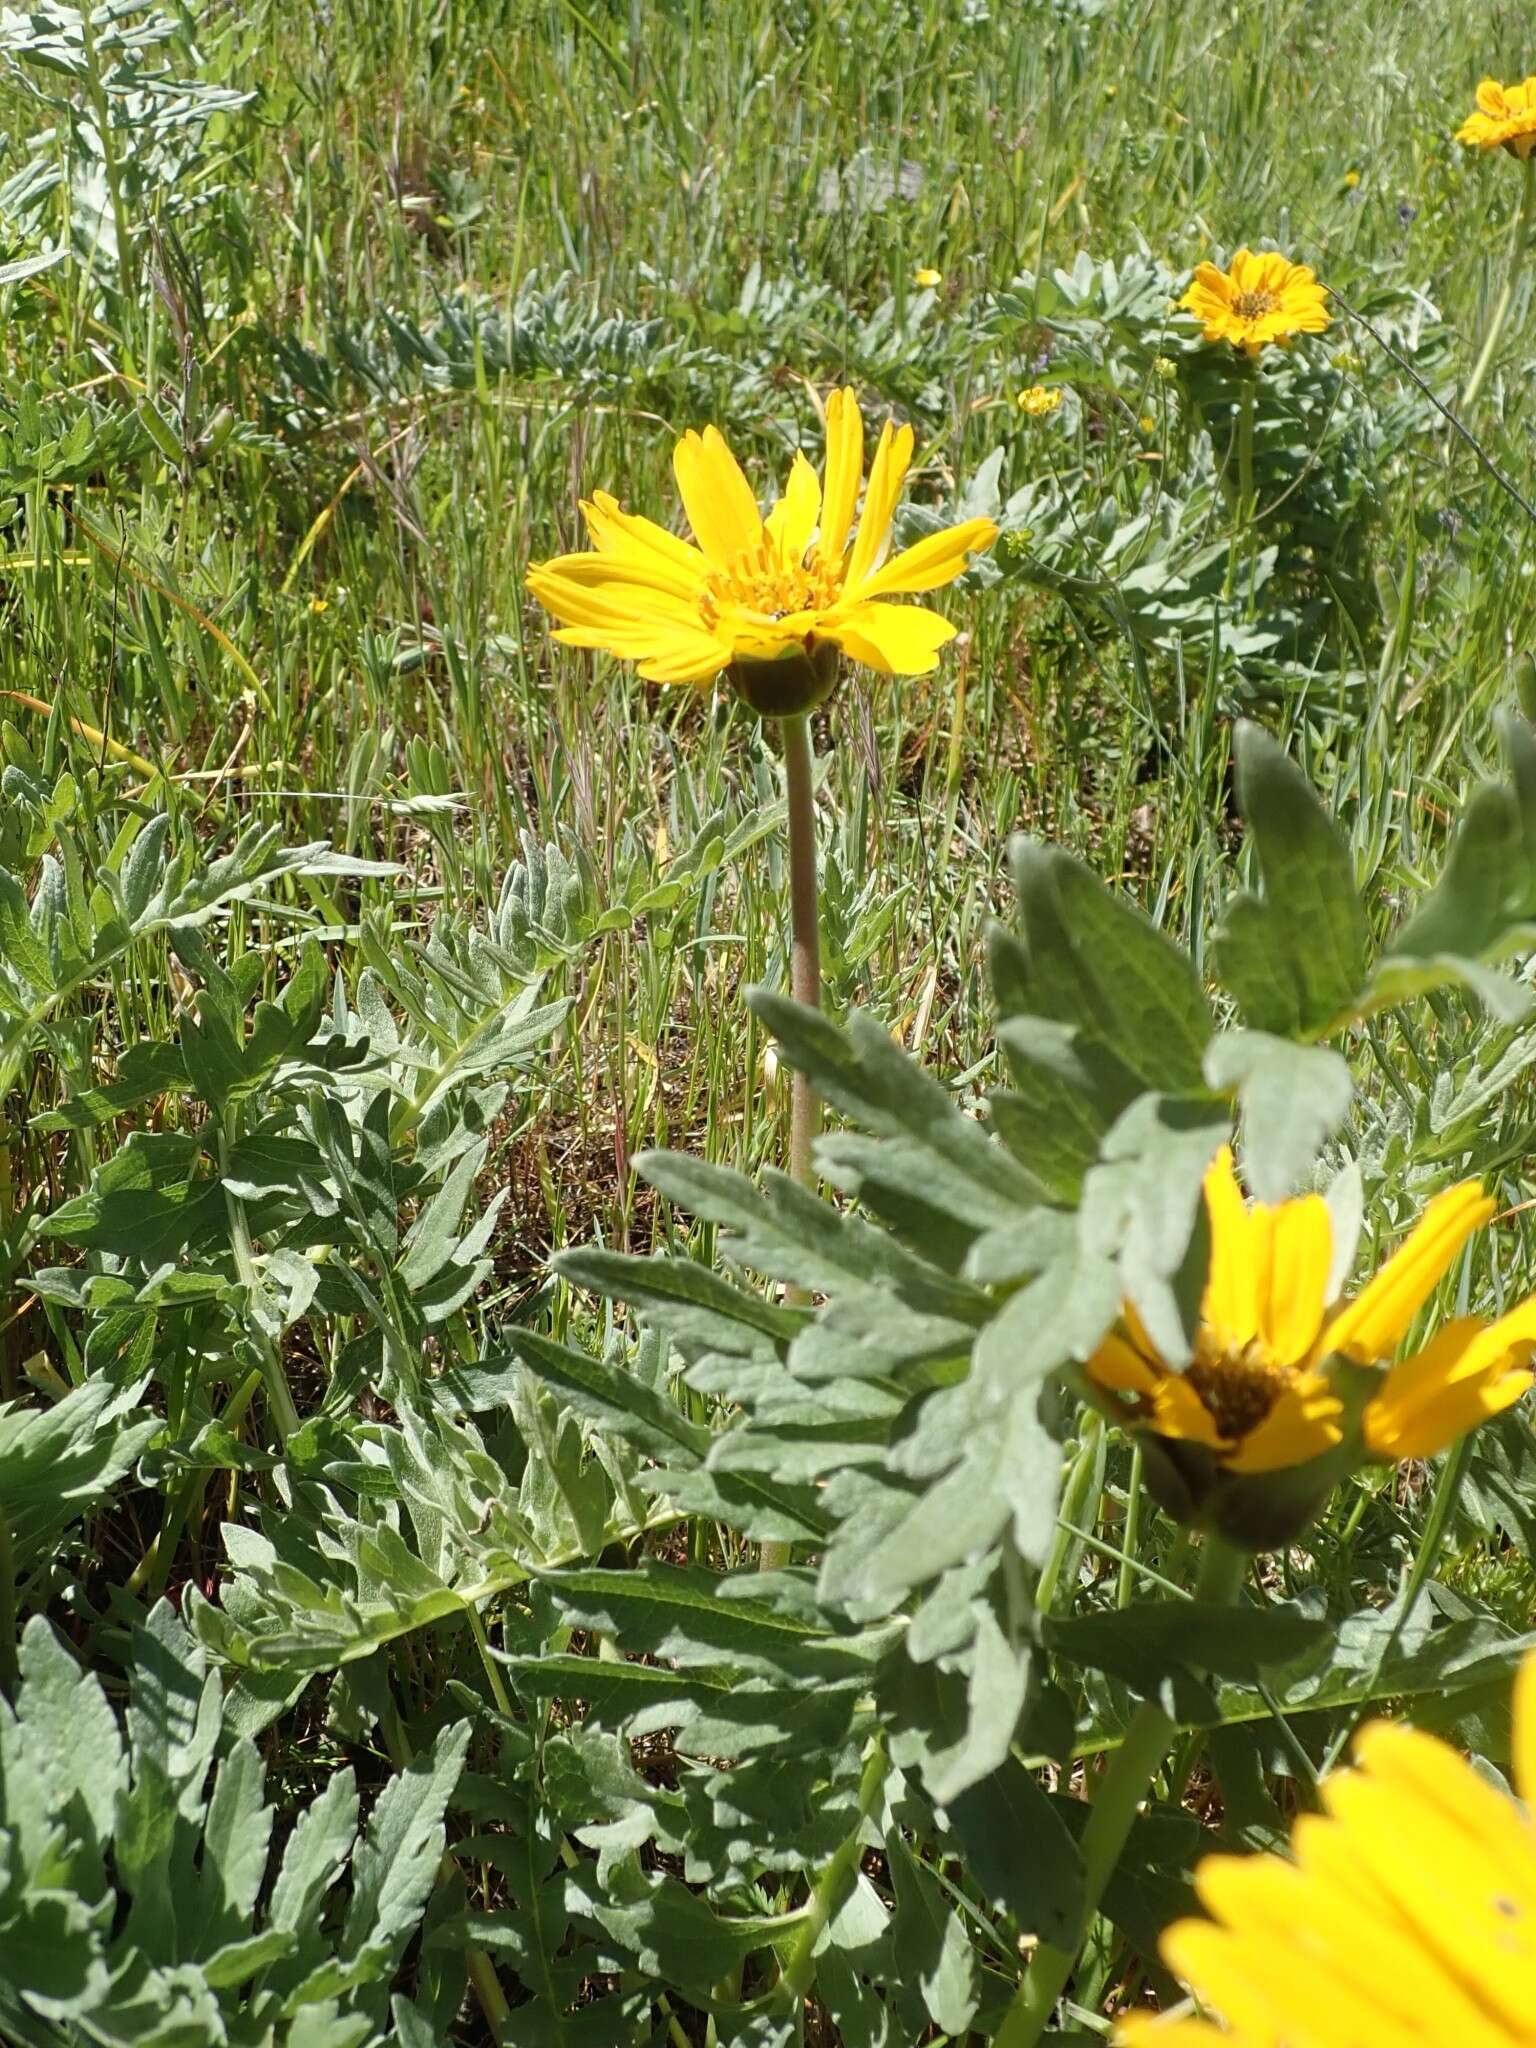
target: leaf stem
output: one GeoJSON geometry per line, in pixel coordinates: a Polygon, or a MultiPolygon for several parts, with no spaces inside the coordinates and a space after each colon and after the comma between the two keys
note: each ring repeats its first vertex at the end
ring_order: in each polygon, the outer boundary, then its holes
{"type": "Polygon", "coordinates": [[[781,2004],[797,2008],[813,1984],[816,1973],[814,1951],[827,1924],[845,1901],[847,1886],[855,1874],[862,1849],[862,1835],[882,1796],[889,1766],[882,1733],[874,1735],[861,1777],[857,1815],[849,1832],[828,1861],[807,1905],[805,1921],[799,1932],[780,1981],[778,1999],[781,2004]]]}
{"type": "MultiPolygon", "coordinates": [[[[227,1181],[230,1159],[238,1133],[237,1110],[228,1107],[224,1114],[220,1133],[219,1161],[232,1247],[238,1277],[247,1294],[248,1309],[261,1289],[244,1204],[229,1188],[227,1181]]],[[[258,1328],[253,1339],[262,1367],[273,1423],[283,1444],[301,1425],[279,1353],[264,1330],[258,1328]]]]}
{"type": "Polygon", "coordinates": [[[1522,201],[1513,226],[1504,282],[1489,323],[1479,355],[1461,397],[1460,403],[1463,413],[1469,409],[1482,387],[1500,341],[1511,309],[1516,281],[1522,264],[1533,220],[1536,216],[1536,154],[1524,160],[1522,201]]]}
{"type": "MultiPolygon", "coordinates": [[[[1042,1942],[1036,1949],[1017,1996],[994,2040],[994,2048],[1036,2048],[1074,1971],[1139,1808],[1169,1748],[1177,1723],[1159,1706],[1149,1699],[1141,1703],[1099,1786],[1081,1841],[1084,1874],[1083,1911],[1078,1940],[1069,1949],[1042,1942]]],[[[1215,1537],[1205,1538],[1195,1596],[1204,1601],[1233,1601],[1247,1571],[1247,1557],[1215,1537]]]]}

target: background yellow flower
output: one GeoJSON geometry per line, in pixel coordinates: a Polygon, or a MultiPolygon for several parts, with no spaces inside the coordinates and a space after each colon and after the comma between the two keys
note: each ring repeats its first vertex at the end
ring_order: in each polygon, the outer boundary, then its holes
{"type": "Polygon", "coordinates": [[[1486,77],[1476,91],[1476,110],[1457,131],[1456,140],[1485,151],[1503,147],[1524,162],[1536,147],[1536,75],[1517,84],[1505,85],[1486,77]]]}
{"type": "Polygon", "coordinates": [[[1325,290],[1309,267],[1296,265],[1277,252],[1255,253],[1244,247],[1237,251],[1227,272],[1210,263],[1202,263],[1178,305],[1201,320],[1207,342],[1227,341],[1255,358],[1266,345],[1287,343],[1294,334],[1322,332],[1330,323],[1325,290]]]}

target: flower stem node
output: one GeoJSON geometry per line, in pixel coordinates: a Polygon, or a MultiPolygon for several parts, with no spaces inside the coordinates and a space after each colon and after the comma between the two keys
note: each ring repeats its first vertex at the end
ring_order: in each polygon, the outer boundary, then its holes
{"type": "Polygon", "coordinates": [[[734,691],[763,719],[774,719],[806,714],[825,702],[835,691],[840,675],[839,650],[833,642],[809,639],[806,646],[772,658],[736,657],[724,671],[734,691]]]}

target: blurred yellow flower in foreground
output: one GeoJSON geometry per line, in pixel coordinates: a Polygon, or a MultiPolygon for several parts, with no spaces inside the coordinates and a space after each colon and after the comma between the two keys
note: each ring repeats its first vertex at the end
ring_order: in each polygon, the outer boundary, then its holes
{"type": "Polygon", "coordinates": [[[929,267],[921,267],[915,271],[912,282],[920,288],[930,288],[938,286],[942,281],[942,273],[936,269],[929,267]]]}
{"type": "Polygon", "coordinates": [[[1255,358],[1268,343],[1285,344],[1294,334],[1322,332],[1330,323],[1325,291],[1310,268],[1293,264],[1277,252],[1255,253],[1246,248],[1237,251],[1227,272],[1208,262],[1198,265],[1192,283],[1177,305],[1201,320],[1207,342],[1227,341],[1255,358]]]}
{"type": "Polygon", "coordinates": [[[1041,417],[1054,413],[1062,404],[1063,395],[1060,387],[1036,384],[1024,390],[1017,401],[1021,409],[1030,417],[1041,417]]]}
{"type": "Polygon", "coordinates": [[[1504,85],[1491,78],[1484,78],[1476,92],[1477,111],[1468,117],[1456,134],[1456,140],[1488,152],[1501,146],[1524,162],[1536,147],[1536,77],[1530,77],[1518,84],[1504,85]]]}
{"type": "MultiPolygon", "coordinates": [[[[1527,2048],[1536,2038],[1536,1828],[1523,1810],[1444,1742],[1409,1727],[1378,1720],[1357,1737],[1352,1766],[1323,1780],[1320,1814],[1303,1816],[1293,1827],[1290,1855],[1210,1856],[1195,1871],[1195,1889],[1210,1918],[1174,1923],[1160,1944],[1165,1962],[1228,2022],[1225,2030],[1204,2019],[1135,2017],[1121,2022],[1115,2048],[1418,2048],[1527,2048]]],[[[1529,1657],[1516,1681],[1513,1742],[1516,1782],[1528,1806],[1536,1796],[1536,1657],[1529,1657]]]]}
{"type": "MultiPolygon", "coordinates": [[[[1204,1196],[1211,1250],[1193,1358],[1182,1372],[1165,1363],[1132,1303],[1087,1363],[1087,1374],[1116,1417],[1149,1438],[1189,1492],[1192,1510],[1231,1501],[1230,1476],[1276,1474],[1325,1459],[1357,1433],[1359,1456],[1378,1461],[1429,1457],[1517,1400],[1532,1384],[1531,1356],[1536,1349],[1536,1297],[1490,1323],[1471,1316],[1447,1322],[1422,1350],[1394,1364],[1387,1363],[1469,1236],[1490,1218],[1494,1204],[1470,1181],[1436,1196],[1413,1231],[1354,1299],[1334,1305],[1334,1242],[1329,1205],[1316,1193],[1274,1205],[1246,1204],[1225,1146],[1206,1175],[1204,1196]],[[1349,1367],[1370,1369],[1362,1385],[1348,1382],[1349,1367]]],[[[1241,1522],[1225,1532],[1243,1541],[1241,1522]]]]}
{"type": "Polygon", "coordinates": [[[674,471],[696,546],[598,492],[581,506],[594,551],[561,556],[529,570],[528,588],[560,624],[556,639],[637,662],[641,676],[664,684],[704,684],[725,669],[764,715],[799,713],[826,694],[835,678],[838,651],[882,674],[925,675],[957,629],[936,611],[889,600],[947,585],[997,536],[994,522],[980,517],[928,535],[887,560],[893,517],[914,447],[913,429],[887,422],[881,432],[854,532],[863,463],[863,420],[852,389],[833,391],[826,404],[827,454],[823,479],[797,451],[783,494],[764,518],[746,477],[716,427],[686,434],[674,450],[674,471]]]}

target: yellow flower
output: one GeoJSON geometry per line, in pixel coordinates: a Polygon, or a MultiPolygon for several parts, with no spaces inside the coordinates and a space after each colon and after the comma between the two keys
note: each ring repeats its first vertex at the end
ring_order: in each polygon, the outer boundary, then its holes
{"type": "Polygon", "coordinates": [[[1355,169],[1350,169],[1345,173],[1343,181],[1346,188],[1353,189],[1358,188],[1361,182],[1361,173],[1355,169]]]}
{"type": "MultiPolygon", "coordinates": [[[[887,422],[878,441],[855,533],[854,519],[862,472],[863,422],[854,392],[833,391],[826,404],[827,454],[824,479],[797,452],[784,491],[765,519],[743,472],[716,427],[686,434],[674,450],[674,472],[697,546],[599,492],[581,506],[594,551],[561,556],[529,570],[528,588],[561,625],[554,638],[637,662],[642,677],[665,684],[705,684],[727,667],[737,674],[782,663],[799,671],[814,665],[829,689],[839,651],[882,674],[925,675],[957,629],[935,611],[888,600],[945,586],[963,571],[969,554],[989,548],[998,530],[990,519],[976,518],[929,535],[887,560],[893,517],[914,446],[913,429],[887,422]]],[[[758,709],[804,709],[800,700],[758,709]]]]}
{"type": "Polygon", "coordinates": [[[1208,262],[1198,266],[1192,283],[1177,305],[1201,320],[1207,342],[1228,341],[1255,358],[1268,343],[1285,344],[1293,334],[1322,332],[1330,323],[1324,289],[1310,268],[1293,264],[1279,253],[1255,253],[1245,248],[1237,251],[1227,272],[1208,262]]]}
{"type": "MultiPolygon", "coordinates": [[[[1308,1463],[1343,1443],[1345,1408],[1333,1371],[1338,1360],[1366,1368],[1383,1368],[1471,1233],[1487,1221],[1495,1205],[1470,1181],[1436,1196],[1403,1244],[1353,1300],[1330,1306],[1333,1242],[1329,1206],[1316,1193],[1273,1205],[1246,1205],[1225,1146],[1206,1175],[1204,1194],[1210,1237],[1209,1266],[1192,1361],[1181,1373],[1165,1364],[1131,1303],[1124,1303],[1120,1328],[1105,1338],[1087,1365],[1089,1377],[1127,1422],[1172,1446],[1198,1446],[1228,1474],[1265,1474],[1308,1463]]],[[[1532,1383],[1531,1356],[1536,1347],[1535,1297],[1491,1324],[1470,1316],[1447,1323],[1421,1351],[1380,1373],[1358,1417],[1364,1457],[1381,1461],[1428,1457],[1518,1399],[1532,1383]]]]}
{"type": "Polygon", "coordinates": [[[1018,405],[1030,417],[1049,416],[1061,407],[1063,396],[1061,387],[1036,384],[1024,390],[1019,396],[1018,405]]]}
{"type": "Polygon", "coordinates": [[[923,267],[916,270],[913,276],[913,283],[920,288],[932,288],[938,286],[942,281],[942,273],[936,269],[929,267],[923,267]]]}
{"type": "Polygon", "coordinates": [[[1524,162],[1536,147],[1536,75],[1506,87],[1490,77],[1483,79],[1476,92],[1477,111],[1470,115],[1456,134],[1456,140],[1488,152],[1501,146],[1524,162]]]}
{"type": "MultiPolygon", "coordinates": [[[[1323,1781],[1321,1814],[1302,1817],[1292,1830],[1291,1855],[1210,1856],[1195,1871],[1195,1890],[1210,1918],[1175,1922],[1160,1944],[1168,1966],[1229,2022],[1226,2031],[1203,2019],[1127,2018],[1116,2032],[1116,2048],[1426,2048],[1528,2048],[1536,2038],[1536,1829],[1529,1815],[1445,1743],[1418,1730],[1378,1720],[1356,1738],[1352,1766],[1323,1781]]],[[[1531,1656],[1516,1679],[1514,1716],[1515,1779],[1528,1805],[1536,1796],[1536,1656],[1531,1656]]]]}

